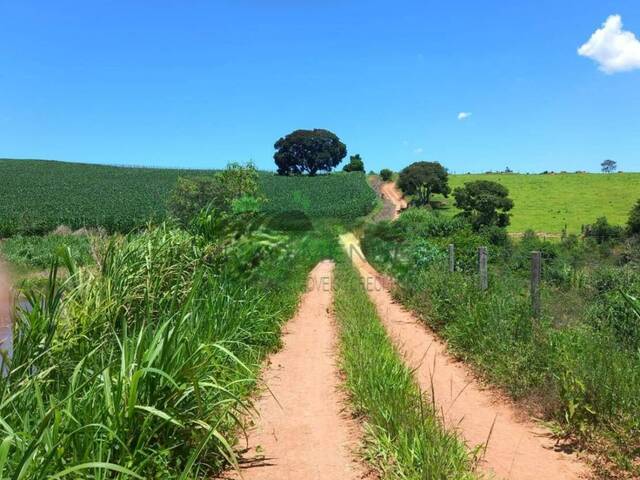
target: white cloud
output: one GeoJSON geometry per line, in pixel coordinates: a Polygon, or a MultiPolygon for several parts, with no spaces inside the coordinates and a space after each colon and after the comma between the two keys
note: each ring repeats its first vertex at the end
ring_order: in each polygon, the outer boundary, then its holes
{"type": "Polygon", "coordinates": [[[423,148],[419,147],[419,148],[414,149],[414,154],[418,155],[424,152],[423,148]]]}
{"type": "Polygon", "coordinates": [[[595,31],[587,42],[578,49],[578,54],[595,60],[599,65],[599,69],[604,72],[609,74],[636,69],[640,68],[640,42],[636,37],[633,32],[623,30],[622,20],[620,15],[610,15],[603,24],[602,28],[595,31]]]}
{"type": "Polygon", "coordinates": [[[460,112],[459,114],[458,112],[457,119],[460,120],[464,120],[470,117],[473,114],[470,112],[460,112]]]}

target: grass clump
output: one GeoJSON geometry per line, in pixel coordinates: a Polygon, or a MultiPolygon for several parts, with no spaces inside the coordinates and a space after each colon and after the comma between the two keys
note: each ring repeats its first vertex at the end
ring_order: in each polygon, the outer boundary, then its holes
{"type": "Polygon", "coordinates": [[[214,214],[203,214],[188,231],[164,225],[112,244],[97,269],[80,268],[67,253],[64,260],[70,276],[63,282],[58,281],[54,266],[45,292],[25,291],[29,308],[19,312],[15,323],[13,358],[3,358],[4,376],[0,377],[0,477],[40,479],[68,476],[75,478],[208,478],[235,461],[232,450],[239,416],[252,411],[248,398],[264,355],[279,344],[280,324],[293,313],[310,267],[333,248],[322,239],[289,237],[258,229],[248,229],[246,219],[230,220],[223,226],[214,214]]]}
{"type": "Polygon", "coordinates": [[[3,240],[0,244],[0,249],[4,258],[9,262],[17,266],[33,269],[47,269],[63,250],[69,249],[78,266],[84,266],[95,262],[92,256],[91,239],[86,235],[68,235],[49,234],[42,236],[16,236],[3,240]]]}
{"type": "Polygon", "coordinates": [[[346,383],[356,414],[364,418],[366,434],[366,453],[369,461],[384,479],[468,479],[475,478],[472,468],[472,463],[462,442],[453,434],[445,431],[434,410],[417,386],[409,369],[404,363],[392,345],[376,313],[375,308],[368,298],[359,277],[345,256],[340,255],[335,272],[335,310],[340,326],[341,348],[341,365],[346,375],[346,383]]]}

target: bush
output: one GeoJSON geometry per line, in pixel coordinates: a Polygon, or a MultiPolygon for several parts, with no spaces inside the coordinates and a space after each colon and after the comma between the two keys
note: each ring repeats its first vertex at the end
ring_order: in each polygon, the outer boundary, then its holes
{"type": "Polygon", "coordinates": [[[258,179],[258,172],[252,164],[242,165],[234,163],[228,165],[226,169],[215,174],[211,177],[203,177],[179,178],[176,186],[169,200],[168,208],[172,215],[185,226],[203,209],[211,207],[223,212],[231,210],[235,202],[241,201],[235,207],[240,208],[247,208],[259,201],[260,197],[258,179]],[[253,200],[248,199],[253,196],[253,200]]]}
{"type": "Polygon", "coordinates": [[[364,164],[359,154],[351,156],[348,164],[343,167],[343,171],[348,172],[365,172],[364,164]]]}
{"type": "Polygon", "coordinates": [[[382,180],[386,182],[391,180],[393,175],[393,172],[389,169],[385,169],[387,168],[380,170],[380,176],[382,180]]]}
{"type": "Polygon", "coordinates": [[[586,225],[584,233],[585,237],[591,238],[599,244],[610,242],[614,242],[621,239],[624,231],[621,226],[614,225],[610,225],[606,217],[599,217],[594,224],[586,225]]]}
{"type": "Polygon", "coordinates": [[[508,226],[510,222],[508,213],[514,206],[513,201],[508,197],[509,193],[508,189],[502,185],[496,182],[484,180],[476,181],[465,183],[464,187],[459,187],[455,189],[454,194],[456,207],[462,210],[461,216],[467,218],[475,229],[479,230],[484,227],[494,225],[500,227],[504,227],[508,226]]]}
{"type": "Polygon", "coordinates": [[[628,221],[628,225],[629,233],[633,235],[637,235],[640,234],[640,201],[639,199],[632,209],[630,213],[628,221]]]}
{"type": "Polygon", "coordinates": [[[427,209],[414,207],[403,211],[396,223],[398,229],[404,233],[404,237],[414,236],[423,238],[430,237],[444,237],[452,234],[457,231],[464,230],[468,225],[464,219],[460,218],[454,218],[438,215],[427,209]]]}

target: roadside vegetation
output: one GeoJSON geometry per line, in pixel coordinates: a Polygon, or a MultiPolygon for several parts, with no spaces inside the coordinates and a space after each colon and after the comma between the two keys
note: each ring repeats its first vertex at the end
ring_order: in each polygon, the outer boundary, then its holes
{"type": "Polygon", "coordinates": [[[85,234],[56,234],[52,233],[44,236],[16,236],[3,240],[0,244],[0,251],[4,259],[13,265],[24,269],[39,270],[48,269],[61,252],[68,249],[79,267],[95,263],[92,254],[92,244],[89,236],[85,234]]]}
{"type": "Polygon", "coordinates": [[[631,477],[637,474],[640,455],[638,412],[640,408],[640,318],[637,297],[640,290],[640,238],[631,234],[632,216],[628,230],[611,225],[603,218],[587,228],[585,236],[568,235],[555,242],[544,241],[530,231],[519,241],[510,240],[496,216],[486,225],[473,225],[465,215],[451,218],[423,208],[410,208],[394,223],[384,222],[367,227],[361,244],[370,262],[397,279],[397,296],[445,339],[454,353],[474,365],[483,376],[531,409],[534,414],[551,421],[558,436],[596,453],[599,473],[631,477]],[[531,251],[541,251],[543,259],[542,288],[543,313],[540,319],[533,318],[529,293],[531,251]],[[489,289],[483,292],[478,287],[477,248],[486,245],[489,251],[489,289]],[[448,244],[454,244],[456,251],[456,272],[448,273],[448,244]]]}
{"type": "Polygon", "coordinates": [[[323,235],[312,237],[266,230],[262,216],[254,212],[226,213],[212,206],[198,214],[183,228],[166,223],[122,238],[114,238],[97,265],[80,266],[82,256],[67,248],[53,267],[45,290],[23,290],[24,303],[14,322],[13,356],[2,358],[4,375],[0,379],[0,477],[17,478],[198,478],[209,476],[234,463],[233,445],[239,428],[239,416],[251,412],[250,396],[262,358],[279,344],[280,325],[293,314],[308,272],[316,262],[331,255],[336,244],[323,235]],[[55,271],[64,266],[69,275],[61,281],[55,271]]]}
{"type": "MultiPolygon", "coordinates": [[[[453,353],[475,365],[479,373],[552,424],[558,437],[597,454],[599,474],[639,476],[640,384],[640,202],[629,212],[637,174],[594,176],[575,174],[581,185],[536,182],[562,176],[503,176],[530,183],[531,188],[508,187],[501,177],[451,176],[439,163],[418,161],[398,174],[412,205],[397,221],[362,225],[364,218],[374,218],[380,203],[366,179],[362,157],[353,154],[343,172],[330,173],[346,155],[346,146],[328,130],[300,130],[277,140],[275,159],[280,175],[257,171],[253,166],[232,164],[218,172],[113,167],[52,162],[0,160],[0,173],[11,180],[0,194],[0,251],[13,267],[39,275],[37,281],[23,282],[13,328],[13,353],[2,357],[0,381],[0,478],[208,478],[235,464],[234,444],[242,433],[240,417],[253,414],[251,397],[262,360],[279,345],[281,324],[293,315],[311,267],[324,258],[337,259],[335,307],[341,330],[341,362],[354,410],[366,424],[366,458],[384,479],[475,478],[475,460],[455,435],[443,429],[438,416],[387,337],[355,271],[338,248],[336,233],[345,228],[364,228],[362,247],[372,263],[397,279],[397,296],[448,341],[453,353]],[[559,241],[547,242],[528,230],[518,242],[507,236],[507,228],[518,229],[521,221],[539,230],[536,218],[525,214],[543,196],[551,208],[564,203],[574,223],[587,218],[579,236],[564,232],[559,241]],[[530,251],[543,252],[543,313],[532,319],[529,293],[530,251]],[[490,275],[488,291],[478,290],[477,248],[489,247],[490,275]],[[571,188],[588,198],[596,183],[599,197],[584,212],[571,188]],[[446,271],[448,244],[456,245],[456,271],[446,271]],[[614,223],[598,213],[615,209],[614,223]],[[518,206],[524,191],[526,209],[518,206]],[[548,187],[565,193],[551,196],[548,187]]],[[[555,225],[559,217],[536,209],[536,216],[555,225]]],[[[381,177],[392,180],[397,174],[383,169],[381,177]]]]}
{"type": "Polygon", "coordinates": [[[340,325],[341,347],[341,366],[345,373],[346,385],[356,415],[360,416],[365,424],[365,452],[367,459],[383,479],[475,479],[472,460],[463,443],[454,434],[445,430],[432,405],[419,389],[410,370],[404,363],[390,341],[373,305],[368,298],[361,279],[345,255],[340,254],[335,271],[335,311],[340,325]]]}

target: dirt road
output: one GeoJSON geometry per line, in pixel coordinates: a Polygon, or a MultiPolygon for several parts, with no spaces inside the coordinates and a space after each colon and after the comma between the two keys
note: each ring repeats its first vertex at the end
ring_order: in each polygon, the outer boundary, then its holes
{"type": "Polygon", "coordinates": [[[392,220],[397,218],[401,210],[407,208],[407,203],[404,199],[401,191],[396,186],[395,182],[384,182],[381,187],[381,191],[384,196],[384,198],[389,200],[393,203],[395,207],[395,211],[392,216],[392,220]]]}
{"type": "MultiPolygon", "coordinates": [[[[246,480],[353,480],[362,478],[362,470],[353,453],[358,444],[357,427],[342,410],[345,400],[339,390],[340,380],[336,364],[337,338],[336,325],[331,311],[333,298],[332,287],[333,262],[325,261],[318,264],[310,274],[307,293],[303,296],[296,316],[284,327],[283,348],[269,359],[269,365],[262,376],[271,393],[266,390],[255,405],[260,416],[249,433],[248,450],[241,463],[242,477],[246,480]]],[[[235,471],[224,478],[241,478],[235,471]]]]}
{"type": "Polygon", "coordinates": [[[452,359],[446,352],[446,346],[415,316],[394,301],[382,278],[366,261],[359,248],[358,240],[351,233],[340,237],[364,280],[369,294],[389,334],[405,357],[407,364],[415,370],[416,378],[424,392],[433,392],[437,407],[442,413],[447,427],[458,430],[471,449],[483,444],[489,439],[483,461],[480,465],[480,469],[501,479],[541,480],[577,479],[588,471],[573,455],[554,451],[554,441],[545,429],[521,418],[511,404],[499,400],[497,395],[479,385],[470,372],[463,364],[452,359]]]}

